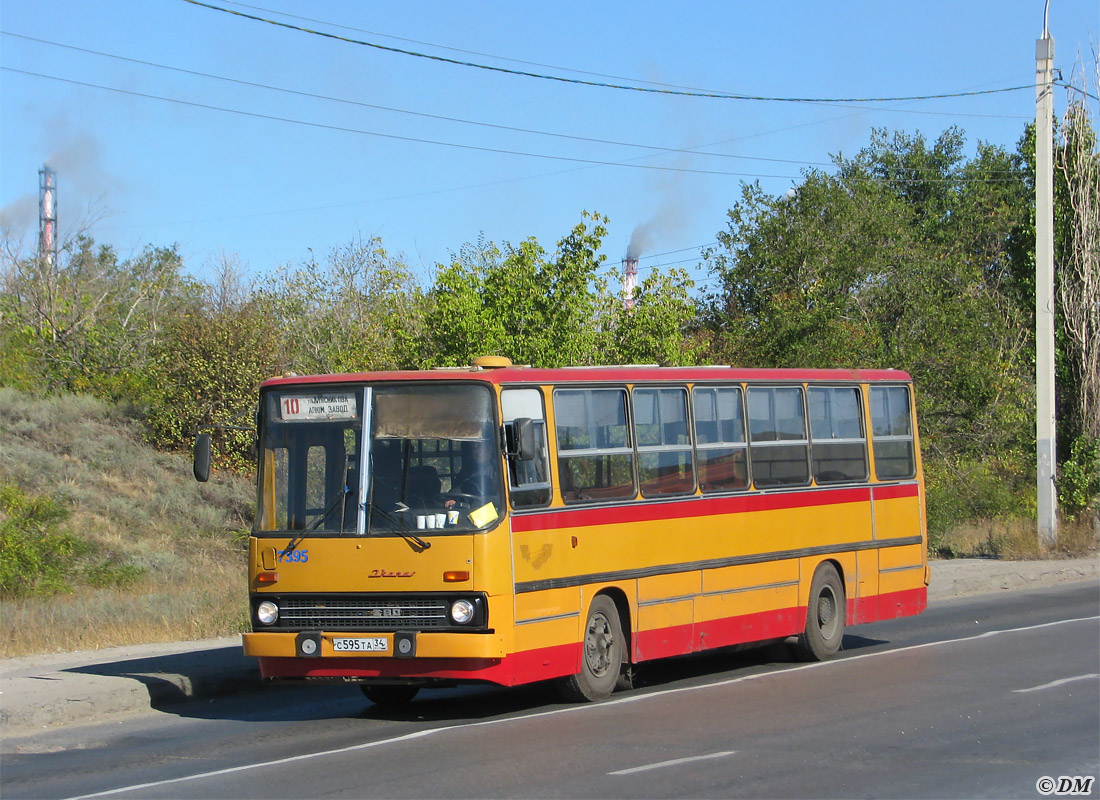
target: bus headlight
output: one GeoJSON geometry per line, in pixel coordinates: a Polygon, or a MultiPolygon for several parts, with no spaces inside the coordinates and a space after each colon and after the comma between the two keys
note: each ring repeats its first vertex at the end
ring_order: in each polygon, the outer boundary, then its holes
{"type": "Polygon", "coordinates": [[[450,613],[454,622],[458,624],[467,624],[474,618],[475,612],[475,607],[473,603],[466,599],[460,599],[452,602],[450,613]]]}
{"type": "Polygon", "coordinates": [[[256,613],[258,621],[264,625],[272,625],[277,621],[279,612],[278,606],[273,601],[263,601],[257,607],[256,613]]]}

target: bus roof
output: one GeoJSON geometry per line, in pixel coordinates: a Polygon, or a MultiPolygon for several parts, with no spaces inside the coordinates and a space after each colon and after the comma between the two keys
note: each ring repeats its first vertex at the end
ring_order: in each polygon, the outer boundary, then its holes
{"type": "Polygon", "coordinates": [[[752,368],[724,366],[664,367],[652,365],[605,366],[546,368],[525,366],[444,368],[440,369],[344,373],[300,376],[290,373],[264,381],[262,387],[397,381],[474,380],[500,384],[621,383],[698,382],[725,381],[800,382],[804,381],[845,382],[907,382],[911,379],[907,372],[891,369],[798,369],[752,368]]]}

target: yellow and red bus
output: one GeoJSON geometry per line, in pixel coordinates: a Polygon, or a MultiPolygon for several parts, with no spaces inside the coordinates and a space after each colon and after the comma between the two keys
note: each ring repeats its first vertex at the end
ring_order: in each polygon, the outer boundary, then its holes
{"type": "Polygon", "coordinates": [[[919,444],[911,379],[903,371],[621,366],[546,369],[513,365],[505,357],[485,357],[466,369],[279,377],[261,385],[258,416],[258,511],[248,553],[252,632],[244,634],[244,653],[258,658],[263,679],[356,682],[374,703],[404,703],[422,688],[480,681],[508,686],[553,679],[570,699],[606,698],[641,662],[720,647],[788,638],[805,659],[827,659],[838,651],[847,625],[920,613],[925,607],[929,571],[919,444]]]}

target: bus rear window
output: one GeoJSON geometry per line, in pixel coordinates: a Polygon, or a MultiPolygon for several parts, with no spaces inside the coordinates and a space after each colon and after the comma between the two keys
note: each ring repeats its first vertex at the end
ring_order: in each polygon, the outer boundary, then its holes
{"type": "Polygon", "coordinates": [[[872,387],[870,391],[871,416],[876,476],[881,480],[893,480],[915,477],[914,439],[908,386],[890,386],[886,387],[872,387]]]}

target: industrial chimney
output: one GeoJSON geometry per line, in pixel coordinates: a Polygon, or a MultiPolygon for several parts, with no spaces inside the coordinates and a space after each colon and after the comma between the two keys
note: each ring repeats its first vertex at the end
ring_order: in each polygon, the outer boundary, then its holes
{"type": "Polygon", "coordinates": [[[40,187],[39,256],[44,262],[45,266],[52,269],[56,261],[58,245],[57,234],[56,173],[45,164],[39,171],[40,187]]]}
{"type": "Polygon", "coordinates": [[[638,258],[628,256],[622,260],[622,285],[623,289],[624,308],[628,310],[632,309],[634,305],[634,300],[633,295],[637,284],[638,262],[638,258]]]}

